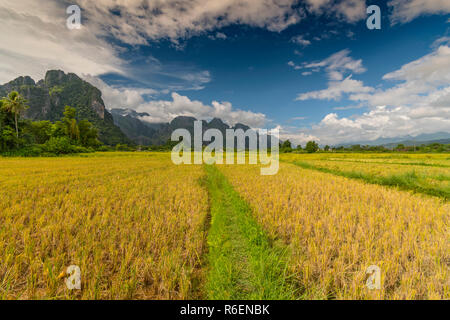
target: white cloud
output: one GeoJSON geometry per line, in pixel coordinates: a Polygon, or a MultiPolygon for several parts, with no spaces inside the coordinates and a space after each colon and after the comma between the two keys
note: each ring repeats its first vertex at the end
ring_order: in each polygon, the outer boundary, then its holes
{"type": "Polygon", "coordinates": [[[339,3],[335,5],[335,9],[337,13],[337,15],[349,22],[356,22],[361,20],[366,17],[366,8],[367,8],[365,0],[346,0],[339,3]]]}
{"type": "Polygon", "coordinates": [[[450,47],[445,45],[437,48],[434,52],[403,66],[398,70],[385,75],[382,79],[389,80],[401,80],[409,82],[416,81],[420,81],[426,84],[438,85],[450,83],[450,47]]]}
{"type": "Polygon", "coordinates": [[[289,120],[299,121],[297,120],[304,120],[308,118],[306,117],[294,117],[289,120]]]}
{"type": "Polygon", "coordinates": [[[156,90],[145,88],[138,88],[116,87],[111,86],[107,84],[98,77],[94,77],[90,75],[82,75],[83,79],[96,87],[102,92],[102,96],[106,106],[108,109],[121,108],[127,108],[134,109],[141,105],[145,103],[144,95],[149,96],[154,96],[160,93],[156,90]]]}
{"type": "Polygon", "coordinates": [[[340,110],[347,110],[356,109],[360,109],[364,107],[365,107],[365,105],[361,103],[357,105],[342,106],[340,107],[335,107],[332,109],[337,111],[340,110]]]}
{"type": "Polygon", "coordinates": [[[188,97],[180,95],[176,93],[172,93],[172,100],[163,100],[146,102],[134,108],[139,112],[146,112],[151,115],[142,119],[151,122],[168,122],[177,116],[191,116],[200,119],[210,119],[216,117],[231,125],[238,123],[242,123],[254,128],[263,128],[267,120],[265,115],[261,113],[256,113],[233,108],[231,103],[227,102],[221,102],[213,101],[210,105],[206,105],[199,101],[190,100],[188,97]]]}
{"type": "Polygon", "coordinates": [[[231,103],[213,101],[210,106],[198,101],[194,101],[187,97],[174,92],[171,94],[172,100],[156,100],[150,101],[146,100],[144,96],[154,98],[161,94],[165,94],[168,92],[160,92],[155,90],[143,88],[114,87],[107,84],[97,77],[93,77],[89,75],[83,75],[83,79],[87,81],[98,88],[102,91],[105,104],[108,109],[121,108],[126,108],[135,110],[139,112],[147,112],[151,116],[142,118],[142,120],[154,123],[169,122],[178,116],[191,116],[200,119],[210,119],[216,117],[231,125],[238,123],[242,123],[250,126],[254,128],[262,128],[267,121],[266,116],[261,113],[256,113],[233,108],[231,103]]]}
{"type": "Polygon", "coordinates": [[[349,56],[351,50],[345,49],[340,51],[333,54],[327,58],[323,60],[318,62],[304,63],[302,68],[309,69],[314,72],[317,72],[323,69],[326,71],[330,80],[342,80],[345,74],[352,73],[360,74],[366,71],[366,70],[363,66],[361,59],[356,60],[349,56]]]}
{"type": "Polygon", "coordinates": [[[445,36],[438,39],[433,42],[432,47],[438,47],[442,45],[445,45],[450,46],[450,37],[446,36],[445,36]]]}
{"type": "Polygon", "coordinates": [[[244,24],[256,27],[266,28],[271,31],[279,32],[294,24],[299,23],[303,13],[293,7],[297,0],[266,0],[262,1],[246,0],[223,0],[219,1],[201,0],[173,0],[161,1],[139,0],[77,0],[76,2],[84,9],[91,25],[95,25],[97,30],[103,30],[106,34],[111,35],[125,43],[132,44],[148,44],[148,39],[155,40],[165,38],[170,39],[174,42],[217,29],[233,24],[244,24]],[[121,14],[111,14],[112,10],[121,14]]]}
{"type": "Polygon", "coordinates": [[[212,40],[217,40],[217,39],[221,40],[225,40],[227,39],[227,35],[221,32],[218,32],[214,35],[209,35],[208,38],[212,40]]]}
{"type": "Polygon", "coordinates": [[[306,39],[301,35],[299,35],[292,38],[291,37],[291,42],[295,43],[296,44],[301,45],[305,47],[310,45],[311,43],[312,42],[306,39]]]}
{"type": "Polygon", "coordinates": [[[325,5],[330,5],[328,4],[332,3],[332,0],[306,0],[306,2],[309,6],[309,10],[312,12],[320,12],[325,5]]]}
{"type": "Polygon", "coordinates": [[[332,13],[339,18],[346,21],[351,23],[356,22],[366,17],[366,0],[341,0],[337,1],[329,0],[305,0],[309,7],[309,11],[318,14],[328,14],[332,13]]]}
{"type": "Polygon", "coordinates": [[[288,64],[288,65],[294,69],[294,70],[298,70],[303,68],[302,67],[298,65],[296,65],[293,61],[289,61],[288,64]]]}
{"type": "Polygon", "coordinates": [[[394,23],[398,22],[403,23],[409,22],[419,16],[429,14],[445,14],[450,13],[450,1],[446,0],[392,0],[387,4],[393,8],[393,12],[390,20],[394,23]]]}
{"type": "Polygon", "coordinates": [[[217,39],[221,39],[223,40],[227,39],[227,38],[226,34],[219,32],[217,34],[216,32],[216,37],[217,39]]]}
{"type": "Polygon", "coordinates": [[[256,113],[233,108],[231,103],[213,101],[210,106],[198,101],[194,101],[187,97],[174,92],[171,94],[172,100],[157,100],[149,101],[143,96],[154,98],[161,94],[165,94],[168,92],[160,92],[152,89],[140,88],[114,87],[107,84],[99,78],[84,74],[82,78],[98,88],[102,91],[105,104],[108,109],[121,108],[126,108],[135,110],[139,112],[147,112],[151,116],[142,118],[142,120],[154,123],[169,122],[178,116],[191,116],[200,119],[211,119],[215,117],[219,118],[230,125],[241,123],[248,125],[254,128],[263,128],[267,121],[265,114],[260,113],[256,113]]]}
{"type": "Polygon", "coordinates": [[[38,2],[31,0],[2,0],[0,4],[0,19],[1,23],[0,42],[0,83],[7,82],[20,75],[29,75],[36,79],[42,79],[47,69],[62,69],[69,72],[84,73],[95,75],[111,72],[122,73],[122,61],[116,57],[116,48],[95,36],[91,31],[84,27],[79,30],[67,30],[66,25],[66,18],[65,9],[59,2],[51,1],[38,2]]]}
{"type": "MultiPolygon", "coordinates": [[[[368,95],[356,95],[351,98],[355,100],[367,101],[370,106],[384,105],[393,106],[425,107],[434,101],[435,97],[450,84],[450,47],[446,46],[440,46],[431,53],[410,63],[406,64],[396,71],[386,74],[382,79],[400,81],[398,84],[385,90],[378,90],[372,94],[368,95]]],[[[450,107],[450,100],[447,106],[450,107]]]]}
{"type": "Polygon", "coordinates": [[[350,118],[339,118],[337,114],[333,113],[327,115],[319,124],[312,127],[307,133],[312,135],[316,135],[322,144],[336,144],[346,142],[352,142],[369,140],[375,140],[379,138],[399,137],[407,135],[415,136],[423,133],[448,132],[450,127],[450,112],[427,115],[423,113],[418,117],[413,114],[419,110],[405,107],[389,108],[383,106],[379,106],[361,115],[350,118]]]}
{"type": "Polygon", "coordinates": [[[297,99],[295,100],[302,101],[310,99],[331,100],[338,100],[342,98],[343,94],[355,94],[368,93],[374,90],[373,88],[364,86],[362,81],[352,79],[350,76],[341,81],[330,81],[327,89],[309,92],[298,95],[297,99]]]}
{"type": "Polygon", "coordinates": [[[348,118],[341,118],[335,113],[327,114],[319,124],[304,132],[318,137],[322,143],[334,144],[339,143],[366,140],[374,140],[381,137],[394,137],[443,131],[450,132],[450,46],[440,46],[431,53],[421,58],[404,65],[399,69],[384,76],[384,80],[401,82],[388,89],[360,89],[365,87],[361,81],[349,82],[346,86],[340,82],[330,82],[329,88],[321,91],[307,93],[299,96],[300,101],[308,98],[323,99],[339,99],[343,93],[351,93],[348,99],[361,102],[359,106],[370,107],[368,112],[348,118]]]}
{"type": "MultiPolygon", "coordinates": [[[[367,94],[375,90],[373,88],[365,86],[362,81],[352,79],[352,73],[358,74],[367,71],[364,67],[361,59],[356,60],[350,57],[350,52],[347,48],[336,53],[321,61],[308,63],[305,63],[297,69],[308,69],[301,74],[305,76],[323,70],[326,72],[329,79],[328,86],[326,89],[299,94],[296,99],[302,101],[310,99],[335,100],[341,99],[344,94],[358,95],[367,94]],[[349,75],[344,78],[348,73],[349,75]]],[[[292,66],[297,66],[292,61],[292,66]]]]}
{"type": "Polygon", "coordinates": [[[304,147],[308,141],[319,141],[320,139],[316,136],[303,132],[301,132],[298,128],[294,127],[277,126],[276,129],[278,129],[280,134],[280,140],[285,141],[285,140],[289,140],[291,142],[295,145],[301,145],[304,147]]]}

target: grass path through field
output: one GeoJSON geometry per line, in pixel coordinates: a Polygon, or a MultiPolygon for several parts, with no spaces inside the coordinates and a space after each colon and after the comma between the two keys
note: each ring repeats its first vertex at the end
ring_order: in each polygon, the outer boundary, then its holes
{"type": "Polygon", "coordinates": [[[208,180],[207,184],[210,194],[211,216],[211,226],[208,237],[209,250],[207,260],[208,266],[207,282],[205,286],[207,299],[250,299],[296,299],[295,289],[290,283],[287,268],[287,251],[272,245],[262,229],[251,216],[251,210],[216,167],[212,166],[206,166],[208,180]]]}

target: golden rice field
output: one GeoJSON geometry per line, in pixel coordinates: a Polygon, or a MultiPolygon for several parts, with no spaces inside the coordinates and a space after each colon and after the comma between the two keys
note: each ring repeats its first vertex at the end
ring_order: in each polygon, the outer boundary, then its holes
{"type": "Polygon", "coordinates": [[[450,155],[447,153],[438,153],[434,154],[430,153],[370,153],[366,152],[362,153],[338,153],[331,152],[327,153],[314,153],[310,154],[306,153],[298,154],[292,153],[280,154],[281,158],[300,157],[305,160],[325,160],[329,159],[344,160],[358,160],[364,162],[398,163],[416,163],[443,164],[450,165],[450,155]]]}
{"type": "Polygon", "coordinates": [[[393,156],[389,157],[385,155],[371,155],[368,157],[363,154],[318,154],[314,155],[296,154],[283,154],[281,158],[283,161],[294,163],[299,161],[301,165],[309,165],[319,169],[323,169],[328,171],[339,172],[345,175],[360,175],[371,180],[381,180],[389,182],[403,184],[411,189],[417,189],[426,193],[450,197],[450,157],[444,154],[428,155],[415,155],[393,156]]]}
{"type": "Polygon", "coordinates": [[[413,161],[401,159],[390,159],[389,161],[368,159],[350,158],[337,158],[335,157],[312,159],[302,154],[283,154],[281,159],[292,162],[297,161],[300,161],[313,164],[316,166],[339,170],[348,170],[378,175],[388,176],[389,175],[415,171],[418,174],[434,178],[445,177],[447,184],[450,180],[450,160],[419,161],[413,161]]]}
{"type": "MultiPolygon", "coordinates": [[[[205,276],[215,262],[207,258],[209,241],[221,241],[221,225],[211,222],[211,188],[207,182],[212,171],[198,165],[172,165],[169,153],[145,153],[97,153],[92,155],[57,158],[0,158],[0,299],[200,299],[206,297],[204,287],[216,289],[210,279],[227,279],[227,268],[217,265],[215,277],[205,276]],[[79,265],[82,275],[82,290],[67,290],[64,280],[67,276],[64,272],[69,265],[79,265]],[[208,239],[210,224],[215,225],[214,239],[208,239]]],[[[248,212],[270,240],[287,251],[288,281],[294,286],[296,299],[450,299],[450,203],[444,198],[406,191],[300,167],[289,163],[299,160],[319,165],[323,162],[339,164],[350,159],[361,170],[377,170],[386,160],[386,170],[408,168],[405,162],[440,164],[441,166],[416,166],[420,169],[442,170],[447,175],[448,156],[413,155],[409,158],[371,154],[283,155],[278,175],[261,177],[259,165],[217,165],[219,169],[250,208],[248,212]],[[381,268],[382,290],[369,290],[366,286],[366,268],[374,264],[381,268]]],[[[227,223],[239,223],[237,211],[244,207],[238,204],[230,210],[228,199],[215,208],[227,223]],[[234,219],[226,220],[228,210],[235,213],[234,219]]],[[[222,249],[240,248],[239,255],[227,255],[228,262],[236,265],[245,264],[245,252],[261,252],[247,247],[253,244],[251,238],[242,248],[236,242],[222,249]]],[[[227,225],[226,235],[233,240],[233,232],[239,229],[243,238],[247,233],[243,228],[248,225],[258,233],[252,222],[247,221],[238,228],[234,225],[227,225]]],[[[226,192],[223,182],[217,182],[214,193],[218,200],[222,197],[217,191],[226,192]]],[[[242,274],[265,284],[249,274],[250,266],[242,274]]],[[[258,253],[251,258],[271,256],[258,253]]]]}
{"type": "Polygon", "coordinates": [[[200,258],[204,249],[205,232],[204,227],[208,209],[207,192],[198,183],[204,174],[202,167],[194,166],[186,167],[173,165],[168,155],[150,154],[114,154],[85,158],[77,157],[46,159],[0,159],[0,299],[182,299],[195,296],[193,282],[197,277],[200,258]],[[63,280],[57,276],[70,265],[78,265],[81,269],[83,284],[82,292],[68,291],[63,280]]]}
{"type": "Polygon", "coordinates": [[[220,166],[220,169],[251,206],[255,217],[273,239],[282,239],[292,252],[291,265],[295,280],[307,299],[450,299],[450,261],[450,205],[439,199],[417,195],[315,171],[305,170],[293,165],[282,163],[279,173],[274,176],[260,176],[258,168],[246,166],[220,166]],[[381,268],[382,290],[369,292],[365,286],[366,268],[374,264],[381,268]]]}

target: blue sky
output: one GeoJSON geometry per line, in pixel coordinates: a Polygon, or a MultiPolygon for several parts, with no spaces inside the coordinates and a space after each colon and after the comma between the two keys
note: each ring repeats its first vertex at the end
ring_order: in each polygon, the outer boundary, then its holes
{"type": "Polygon", "coordinates": [[[229,123],[243,122],[255,127],[280,129],[283,137],[302,144],[311,139],[330,144],[443,131],[450,132],[450,5],[448,1],[412,0],[374,1],[352,0],[269,0],[256,2],[251,0],[197,1],[169,1],[159,6],[153,2],[129,0],[126,6],[119,6],[124,1],[100,0],[93,3],[85,0],[73,1],[82,8],[82,30],[65,30],[65,1],[49,1],[40,8],[27,0],[20,4],[6,0],[6,5],[0,4],[5,31],[0,33],[0,55],[5,63],[0,63],[0,82],[5,82],[17,76],[28,74],[39,80],[47,69],[54,68],[75,72],[101,89],[108,108],[123,107],[148,112],[151,116],[143,120],[152,122],[169,121],[177,115],[188,115],[208,119],[217,116],[229,123]],[[382,30],[367,30],[365,9],[372,4],[380,5],[382,17],[382,30]],[[8,34],[22,34],[23,44],[15,50],[7,43],[14,41],[8,34]]]}

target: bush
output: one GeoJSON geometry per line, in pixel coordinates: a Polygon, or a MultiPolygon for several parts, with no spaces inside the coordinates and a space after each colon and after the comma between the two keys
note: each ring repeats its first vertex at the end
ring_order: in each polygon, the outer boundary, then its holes
{"type": "Polygon", "coordinates": [[[101,146],[100,146],[97,148],[96,149],[97,151],[102,152],[115,151],[115,148],[109,146],[103,145],[101,146]]]}
{"type": "Polygon", "coordinates": [[[117,144],[116,147],[116,151],[127,151],[129,152],[136,151],[136,148],[131,146],[129,146],[126,144],[117,144]]]}
{"type": "Polygon", "coordinates": [[[37,145],[32,145],[34,146],[29,146],[22,149],[18,151],[19,155],[25,157],[36,157],[40,156],[43,152],[42,147],[41,147],[37,145]]]}
{"type": "Polygon", "coordinates": [[[67,137],[52,137],[43,145],[42,146],[43,150],[46,152],[54,154],[59,155],[63,154],[78,153],[79,147],[72,145],[70,139],[67,137]]]}
{"type": "Polygon", "coordinates": [[[33,145],[31,146],[27,146],[23,148],[9,151],[1,153],[0,155],[6,157],[38,157],[42,155],[43,151],[41,147],[37,145],[33,145]]]}
{"type": "Polygon", "coordinates": [[[305,150],[309,153],[314,153],[318,151],[319,149],[319,148],[318,144],[314,141],[309,141],[306,145],[305,150]]]}

